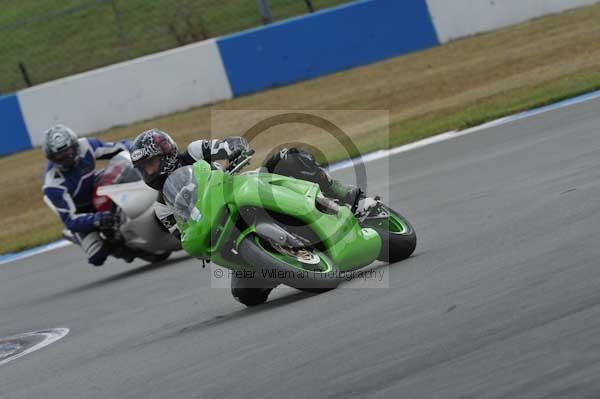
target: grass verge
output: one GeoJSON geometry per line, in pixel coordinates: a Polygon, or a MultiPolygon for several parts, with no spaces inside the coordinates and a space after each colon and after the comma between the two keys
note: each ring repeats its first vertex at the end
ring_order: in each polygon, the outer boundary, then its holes
{"type": "MultiPolygon", "coordinates": [[[[388,110],[390,115],[390,141],[384,133],[374,132],[369,122],[350,115],[342,122],[361,153],[418,140],[441,132],[469,127],[496,118],[556,101],[600,88],[600,6],[593,6],[543,18],[495,32],[462,39],[440,47],[309,81],[243,97],[206,107],[202,107],[104,132],[101,138],[110,139],[132,137],[144,129],[158,127],[170,132],[183,145],[209,134],[211,112],[215,110],[313,109],[320,110],[357,110],[378,109],[388,110]]],[[[59,236],[61,228],[55,217],[43,204],[40,192],[41,179],[44,162],[40,150],[36,149],[0,159],[0,199],[4,212],[4,228],[0,233],[0,253],[15,251],[52,240],[59,236]]],[[[320,149],[330,162],[358,154],[341,154],[338,143],[316,130],[297,124],[283,126],[254,145],[259,160],[274,146],[295,141],[301,136],[320,149]]],[[[234,118],[219,132],[221,136],[240,133],[242,126],[234,118]]]]}
{"type": "MultiPolygon", "coordinates": [[[[19,66],[20,62],[34,85],[40,83],[168,49],[262,25],[262,18],[255,0],[44,0],[3,1],[0,17],[0,31],[2,35],[0,42],[0,92],[6,93],[25,88],[27,84],[19,66]]],[[[303,0],[269,0],[273,21],[280,20],[308,13],[308,8],[303,0]]],[[[314,9],[319,10],[342,4],[351,0],[313,0],[314,9]]]]}

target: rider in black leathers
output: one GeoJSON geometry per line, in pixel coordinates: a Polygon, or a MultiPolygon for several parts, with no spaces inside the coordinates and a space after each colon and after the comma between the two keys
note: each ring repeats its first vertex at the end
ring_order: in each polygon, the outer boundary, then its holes
{"type": "MultiPolygon", "coordinates": [[[[199,140],[193,142],[187,147],[187,151],[180,153],[176,142],[166,133],[158,129],[151,129],[138,135],[133,142],[131,156],[134,165],[141,173],[147,185],[160,192],[168,176],[177,169],[183,166],[192,164],[199,160],[205,160],[211,163],[221,160],[231,160],[242,152],[249,150],[247,141],[242,137],[233,136],[220,140],[199,140]]],[[[332,179],[324,169],[318,165],[312,155],[298,148],[286,148],[279,151],[270,157],[264,162],[263,167],[269,172],[292,177],[317,183],[325,195],[350,206],[355,211],[359,205],[359,201],[365,197],[360,188],[343,184],[336,180],[332,179]]],[[[248,303],[248,295],[263,295],[265,299],[274,286],[272,282],[265,282],[263,289],[258,291],[249,288],[245,279],[233,276],[231,284],[233,297],[244,303],[248,303]]],[[[175,221],[171,211],[165,205],[157,204],[155,209],[157,216],[166,228],[173,233],[177,233],[175,221]]],[[[252,281],[252,286],[256,288],[256,281],[252,281]]]]}

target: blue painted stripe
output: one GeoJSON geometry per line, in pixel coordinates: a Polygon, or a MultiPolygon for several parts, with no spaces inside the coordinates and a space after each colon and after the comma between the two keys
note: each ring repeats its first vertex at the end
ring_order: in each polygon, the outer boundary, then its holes
{"type": "Polygon", "coordinates": [[[217,42],[234,95],[238,96],[271,87],[308,79],[439,45],[438,39],[425,0],[400,1],[396,0],[362,0],[350,4],[220,38],[217,42]]]}
{"type": "Polygon", "coordinates": [[[10,95],[0,96],[0,120],[2,123],[2,144],[0,147],[0,155],[3,155],[32,148],[31,140],[26,127],[20,105],[16,94],[8,94],[10,95]]]}

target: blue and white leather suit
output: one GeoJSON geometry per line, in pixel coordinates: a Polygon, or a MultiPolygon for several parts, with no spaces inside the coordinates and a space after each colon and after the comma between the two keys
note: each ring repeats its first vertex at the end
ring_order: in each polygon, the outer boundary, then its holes
{"type": "Polygon", "coordinates": [[[98,172],[95,169],[97,159],[109,159],[124,150],[129,151],[130,145],[129,141],[109,142],[103,142],[94,138],[78,138],[79,148],[79,158],[75,165],[67,171],[63,171],[51,161],[47,163],[42,191],[47,205],[58,214],[67,229],[74,233],[88,257],[89,262],[95,265],[102,264],[110,252],[108,248],[100,237],[93,224],[95,211],[93,205],[93,186],[98,172]]]}

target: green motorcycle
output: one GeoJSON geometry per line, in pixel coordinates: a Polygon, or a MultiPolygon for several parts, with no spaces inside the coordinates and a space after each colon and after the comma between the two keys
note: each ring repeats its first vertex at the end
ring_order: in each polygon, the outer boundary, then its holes
{"type": "MultiPolygon", "coordinates": [[[[310,182],[257,170],[236,175],[253,158],[252,152],[241,155],[224,170],[214,169],[206,161],[198,161],[192,166],[182,167],[170,175],[163,188],[164,200],[173,212],[181,235],[182,248],[192,256],[209,261],[238,273],[255,277],[260,281],[269,281],[275,285],[284,284],[304,291],[321,292],[335,288],[351,273],[376,261],[396,262],[411,256],[416,246],[416,237],[413,227],[402,215],[386,206],[376,197],[368,211],[361,215],[355,215],[349,208],[323,196],[318,185],[310,182]]],[[[266,302],[269,290],[257,287],[245,290],[247,294],[237,300],[249,306],[266,302]]]]}

